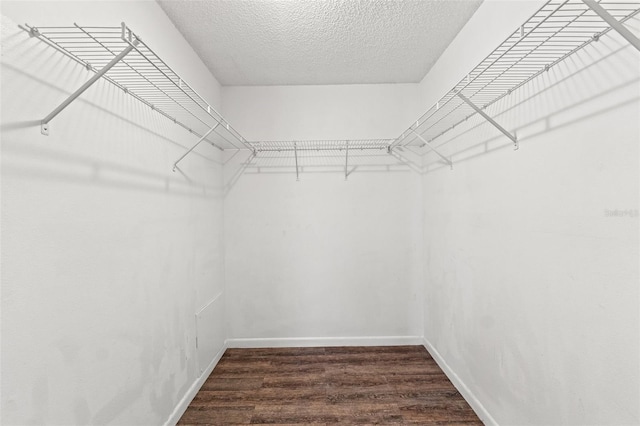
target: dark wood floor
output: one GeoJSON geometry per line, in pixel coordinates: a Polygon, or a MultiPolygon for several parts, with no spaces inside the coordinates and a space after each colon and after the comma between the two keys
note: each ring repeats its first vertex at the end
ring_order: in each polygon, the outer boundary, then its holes
{"type": "Polygon", "coordinates": [[[391,347],[355,347],[228,349],[190,405],[180,421],[181,425],[207,424],[216,425],[243,424],[351,424],[482,424],[473,411],[422,346],[395,346],[391,347]]]}

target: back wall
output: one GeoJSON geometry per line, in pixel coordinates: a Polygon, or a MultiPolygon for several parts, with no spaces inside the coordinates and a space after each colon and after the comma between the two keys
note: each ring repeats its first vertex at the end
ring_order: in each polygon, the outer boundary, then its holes
{"type": "MultiPolygon", "coordinates": [[[[246,153],[227,156],[225,167],[225,254],[228,326],[230,345],[256,345],[293,344],[323,344],[419,342],[422,314],[420,252],[420,179],[408,165],[384,152],[350,152],[348,181],[344,178],[345,152],[303,152],[299,153],[300,181],[296,181],[295,160],[292,153],[260,153],[248,162],[246,153]]],[[[417,84],[395,85],[228,87],[222,89],[224,114],[248,139],[285,140],[395,137],[417,114],[419,103],[417,84]]]]}

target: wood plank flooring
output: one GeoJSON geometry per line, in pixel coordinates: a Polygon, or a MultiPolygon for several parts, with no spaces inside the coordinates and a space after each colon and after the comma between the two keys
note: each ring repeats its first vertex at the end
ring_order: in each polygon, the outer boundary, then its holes
{"type": "Polygon", "coordinates": [[[389,346],[383,347],[339,347],[240,349],[228,349],[200,390],[181,419],[178,425],[285,424],[398,424],[483,425],[473,411],[422,346],[389,346]]]}

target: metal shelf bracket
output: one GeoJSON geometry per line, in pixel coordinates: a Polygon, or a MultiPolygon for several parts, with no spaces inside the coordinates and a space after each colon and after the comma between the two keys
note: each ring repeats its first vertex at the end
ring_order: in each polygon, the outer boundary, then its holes
{"type": "Polygon", "coordinates": [[[437,150],[418,133],[415,130],[411,129],[411,133],[412,131],[424,144],[425,145],[422,145],[427,147],[436,154],[444,161],[449,165],[452,170],[453,170],[453,162],[449,159],[443,155],[437,150]]]}
{"type": "Polygon", "coordinates": [[[461,93],[459,92],[456,94],[467,104],[490,123],[499,130],[506,136],[511,139],[514,144],[514,150],[518,150],[519,148],[517,137],[509,132],[505,129],[477,106],[461,93]]]}
{"type": "Polygon", "coordinates": [[[219,123],[217,123],[207,131],[195,144],[182,155],[179,159],[175,161],[172,169],[175,173],[178,163],[181,161],[191,152],[202,142],[206,139],[206,137],[210,134],[218,127],[219,123]]]}
{"type": "Polygon", "coordinates": [[[597,14],[608,24],[639,51],[640,51],[640,40],[629,30],[621,23],[617,20],[598,3],[593,0],[582,0],[585,4],[597,14]]]}
{"type": "MultiPolygon", "coordinates": [[[[49,135],[49,122],[61,112],[114,66],[123,59],[126,55],[132,51],[139,42],[137,39],[129,40],[129,45],[117,55],[99,71],[97,72],[86,82],[41,121],[41,133],[44,135],[49,135]]],[[[40,34],[36,27],[31,30],[32,36],[39,36],[40,34]]],[[[123,22],[122,27],[122,37],[125,41],[125,25],[123,22]]]]}

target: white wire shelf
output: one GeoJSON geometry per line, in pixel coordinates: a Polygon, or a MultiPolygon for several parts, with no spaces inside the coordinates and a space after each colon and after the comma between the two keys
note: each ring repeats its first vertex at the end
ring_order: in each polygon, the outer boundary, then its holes
{"type": "Polygon", "coordinates": [[[256,152],[271,152],[300,151],[340,151],[348,149],[351,150],[387,150],[393,139],[368,139],[364,140],[314,140],[292,141],[271,141],[247,142],[256,152]]]}
{"type": "Polygon", "coordinates": [[[27,27],[28,32],[96,73],[87,82],[42,120],[41,133],[48,134],[50,121],[97,80],[102,77],[164,116],[196,135],[200,139],[174,163],[174,168],[204,140],[221,149],[249,149],[255,155],[260,152],[289,151],[297,151],[346,151],[345,165],[348,161],[348,150],[387,150],[390,154],[396,147],[425,146],[436,153],[444,162],[453,167],[451,159],[443,156],[432,142],[477,113],[482,116],[513,141],[517,150],[518,138],[486,114],[485,109],[613,29],[640,51],[640,40],[625,27],[624,23],[640,12],[640,0],[550,0],[491,53],[396,139],[276,141],[247,141],[209,104],[128,27],[124,23],[117,27],[82,26],[58,27],[27,27]]]}
{"type": "MultiPolygon", "coordinates": [[[[70,27],[32,27],[27,25],[30,33],[89,69],[164,116],[200,138],[215,126],[214,130],[204,140],[221,149],[248,149],[245,139],[201,96],[188,84],[128,27],[124,23],[118,27],[80,26],[76,24],[70,27]],[[104,74],[100,75],[100,70],[109,68],[104,74]],[[118,56],[127,51],[120,59],[116,60],[118,56]],[[108,66],[115,59],[115,64],[108,66]]],[[[48,117],[42,123],[46,124],[54,117],[48,117]]],[[[61,111],[54,110],[53,116],[61,111]]]]}
{"type": "Polygon", "coordinates": [[[363,140],[315,140],[293,141],[269,141],[249,142],[255,155],[259,153],[274,153],[283,152],[293,156],[296,174],[296,180],[299,180],[301,167],[300,162],[303,154],[314,155],[314,152],[322,152],[334,157],[344,157],[344,174],[345,180],[348,180],[350,159],[353,160],[354,154],[365,151],[370,152],[374,150],[382,151],[387,152],[393,139],[365,139],[363,140]]]}
{"type": "MultiPolygon", "coordinates": [[[[414,145],[431,147],[431,143],[475,114],[480,113],[513,141],[517,150],[517,138],[485,115],[484,109],[493,104],[546,71],[558,63],[610,31],[612,27],[588,4],[589,0],[550,0],[469,73],[407,129],[391,144],[391,148],[414,145]]],[[[640,12],[640,0],[603,0],[592,7],[600,6],[617,21],[622,24],[640,12]]]]}

